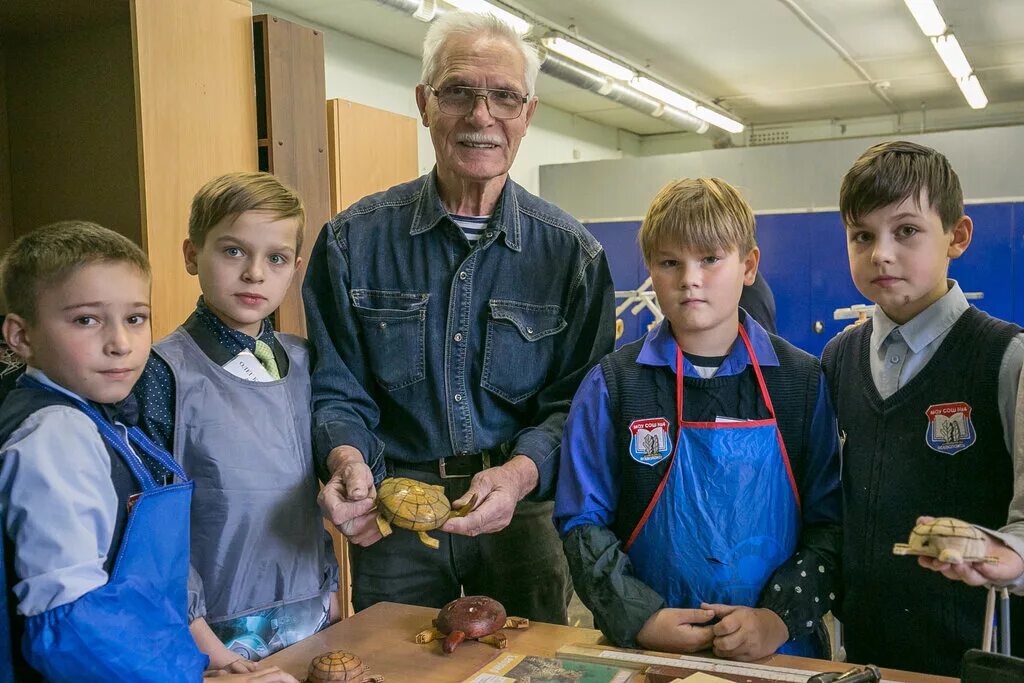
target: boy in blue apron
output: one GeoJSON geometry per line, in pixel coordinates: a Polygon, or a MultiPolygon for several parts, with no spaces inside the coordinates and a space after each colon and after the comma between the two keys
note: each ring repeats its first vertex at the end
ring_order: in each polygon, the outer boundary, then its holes
{"type": "Polygon", "coordinates": [[[27,369],[0,408],[0,514],[3,520],[8,602],[18,613],[13,619],[16,680],[87,681],[194,681],[200,679],[208,659],[197,649],[187,627],[188,513],[193,485],[167,453],[136,428],[128,398],[150,352],[150,267],[143,252],[128,239],[92,223],[67,222],[38,229],[13,243],[0,266],[0,276],[8,308],[2,331],[10,347],[27,362],[27,369]]]}
{"type": "Polygon", "coordinates": [[[300,197],[268,173],[233,173],[210,180],[194,196],[184,253],[187,272],[198,276],[203,295],[190,319],[157,344],[135,392],[140,404],[143,429],[168,450],[196,483],[192,511],[192,573],[189,613],[193,635],[216,667],[238,672],[257,669],[254,662],[319,631],[331,622],[338,574],[334,552],[317,505],[318,485],[311,448],[309,357],[304,339],[274,332],[270,317],[283,301],[301,260],[304,212],[300,197]]]}
{"type": "Polygon", "coordinates": [[[555,515],[577,592],[594,614],[595,623],[615,645],[683,653],[711,649],[720,656],[750,661],[777,652],[810,656],[827,655],[821,620],[835,597],[833,585],[838,558],[840,513],[838,443],[834,417],[817,360],[766,331],[737,306],[743,285],[754,281],[759,258],[751,209],[733,187],[719,179],[687,179],[671,183],[659,192],[641,226],[639,241],[665,319],[641,339],[610,354],[586,376],[573,401],[563,438],[555,515]]]}
{"type": "MultiPolygon", "coordinates": [[[[855,162],[842,181],[840,199],[852,278],[859,292],[877,305],[866,323],[845,331],[827,344],[821,359],[845,441],[843,453],[844,532],[843,599],[836,612],[844,623],[845,644],[849,660],[946,676],[959,675],[961,658],[968,649],[978,647],[985,623],[986,584],[1009,587],[1017,595],[1024,591],[1024,436],[1014,423],[1021,413],[1019,387],[1024,351],[1024,337],[1020,326],[993,317],[970,305],[957,282],[947,278],[951,260],[961,257],[971,243],[974,225],[965,212],[961,182],[945,156],[933,149],[902,140],[873,145],[855,162]],[[892,555],[893,543],[903,542],[921,515],[952,516],[977,525],[986,535],[985,555],[1000,558],[997,564],[967,562],[951,566],[926,557],[916,561],[892,555]]],[[[1011,596],[1012,654],[1024,657],[1024,598],[1011,596]]],[[[982,259],[973,268],[986,268],[982,259]]]]}

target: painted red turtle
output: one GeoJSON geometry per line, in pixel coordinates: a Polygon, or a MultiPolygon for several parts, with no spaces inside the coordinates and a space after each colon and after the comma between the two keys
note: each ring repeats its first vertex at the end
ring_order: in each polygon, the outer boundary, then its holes
{"type": "Polygon", "coordinates": [[[442,649],[447,654],[451,654],[462,640],[477,640],[503,649],[507,644],[507,637],[500,629],[505,628],[524,629],[529,626],[529,619],[514,617],[507,617],[505,609],[497,600],[484,596],[466,596],[450,602],[441,609],[437,618],[433,620],[434,627],[420,632],[416,637],[416,642],[422,644],[443,638],[442,649]]]}

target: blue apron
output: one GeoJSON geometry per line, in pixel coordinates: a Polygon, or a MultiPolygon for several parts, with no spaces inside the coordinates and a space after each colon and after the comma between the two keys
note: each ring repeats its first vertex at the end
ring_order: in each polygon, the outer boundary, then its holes
{"type": "MultiPolygon", "coordinates": [[[[676,394],[678,431],[675,451],[668,468],[644,514],[625,546],[638,578],[660,594],[671,608],[698,608],[701,602],[755,607],[772,572],[794,554],[800,531],[800,502],[789,461],[760,367],[742,324],[738,331],[749,355],[770,418],[762,420],[704,423],[683,421],[683,358],[681,349],[676,349],[676,394]]],[[[783,644],[778,653],[811,656],[817,655],[812,636],[783,644]]]]}
{"type": "MultiPolygon", "coordinates": [[[[137,426],[127,429],[127,436],[134,445],[177,478],[179,484],[159,485],[120,431],[89,404],[73,396],[68,396],[94,423],[105,441],[122,457],[142,489],[131,505],[118,553],[107,583],[74,601],[26,619],[23,651],[29,664],[51,681],[94,681],[121,680],[165,682],[199,680],[209,660],[197,648],[187,627],[187,583],[189,568],[189,510],[193,485],[168,453],[152,442],[137,426]]],[[[19,381],[24,385],[55,391],[32,378],[23,376],[19,381]]]]}

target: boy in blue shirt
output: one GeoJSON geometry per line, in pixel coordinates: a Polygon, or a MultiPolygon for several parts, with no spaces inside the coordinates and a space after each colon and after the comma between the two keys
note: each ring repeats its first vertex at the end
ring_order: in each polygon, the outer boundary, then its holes
{"type": "MultiPolygon", "coordinates": [[[[950,261],[961,256],[970,244],[974,226],[965,212],[960,181],[945,156],[932,149],[902,140],[877,144],[863,153],[841,181],[840,210],[845,223],[851,275],[859,291],[877,305],[869,321],[840,334],[825,347],[822,360],[841,429],[845,436],[843,466],[844,520],[843,597],[839,610],[849,660],[936,674],[957,675],[963,652],[979,644],[984,625],[985,591],[969,587],[988,584],[1024,591],[1024,446],[1013,429],[1024,350],[1020,327],[991,317],[969,305],[957,282],[947,279],[950,261]],[[919,564],[938,573],[923,572],[909,559],[893,556],[892,549],[926,513],[959,518],[979,526],[987,535],[986,555],[999,557],[999,564],[965,563],[955,566],[920,557],[919,564]]],[[[1013,597],[1013,654],[1024,652],[1024,601],[1013,597]]]]}
{"type": "Polygon", "coordinates": [[[317,505],[318,485],[311,448],[309,358],[305,339],[275,332],[270,317],[281,304],[301,263],[304,210],[300,197],[267,173],[232,173],[211,180],[195,194],[183,249],[186,271],[198,277],[202,293],[194,313],[179,328],[157,344],[135,392],[140,402],[143,427],[170,452],[195,481],[196,491],[192,507],[191,559],[194,570],[190,583],[189,618],[197,643],[212,658],[211,666],[237,672],[256,670],[254,662],[319,631],[336,618],[337,563],[317,505]]]}
{"type": "Polygon", "coordinates": [[[640,229],[639,241],[665,319],[645,337],[610,354],[587,375],[573,401],[563,437],[555,515],[577,592],[594,614],[596,624],[615,645],[686,653],[711,648],[720,656],[750,661],[777,651],[803,655],[824,655],[822,617],[830,609],[838,553],[840,508],[836,424],[817,360],[768,332],[738,307],[743,285],[754,282],[759,258],[752,211],[734,188],[719,179],[685,179],[668,184],[654,200],[640,229]]]}
{"type": "Polygon", "coordinates": [[[185,611],[188,568],[188,512],[193,486],[166,452],[151,443],[134,424],[128,399],[150,351],[150,268],[144,253],[127,238],[92,223],[65,222],[38,229],[13,243],[0,265],[0,277],[9,312],[2,326],[7,343],[27,364],[27,370],[0,410],[0,499],[9,585],[18,614],[14,621],[17,679],[34,680],[40,673],[51,681],[194,681],[200,679],[208,659],[196,647],[188,631],[185,611]]]}

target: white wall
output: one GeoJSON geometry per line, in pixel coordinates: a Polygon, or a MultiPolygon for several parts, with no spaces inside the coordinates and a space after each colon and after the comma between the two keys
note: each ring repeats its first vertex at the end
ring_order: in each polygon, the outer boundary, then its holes
{"type": "MultiPolygon", "coordinates": [[[[666,182],[679,177],[718,176],[737,186],[755,212],[797,212],[807,210],[836,210],[841,179],[855,159],[869,146],[886,138],[864,138],[702,151],[678,154],[603,160],[590,163],[552,165],[541,168],[543,196],[582,221],[642,217],[651,199],[666,182]]],[[[936,149],[946,155],[962,182],[966,202],[1024,200],[1024,126],[999,127],[898,136],[936,149]]]]}
{"type": "MultiPolygon", "coordinates": [[[[325,49],[326,95],[328,99],[340,98],[418,119],[413,90],[420,76],[420,60],[387,48],[293,16],[259,2],[253,2],[253,14],[268,14],[322,30],[324,34],[325,49]]],[[[529,191],[539,195],[539,166],[544,165],[620,158],[639,154],[639,138],[633,134],[585,120],[559,109],[544,106],[542,100],[511,170],[512,177],[529,191]]],[[[434,165],[434,154],[427,129],[420,126],[418,137],[419,167],[424,174],[434,165]]]]}

